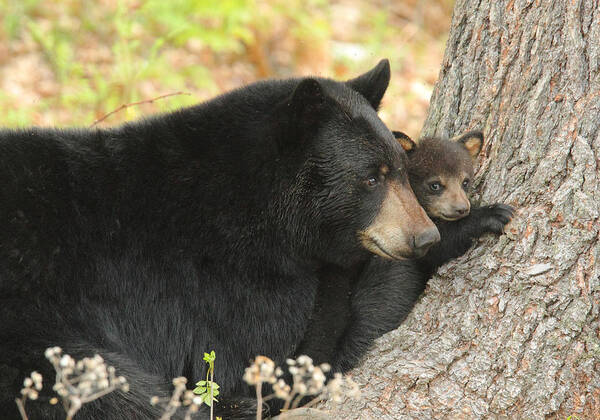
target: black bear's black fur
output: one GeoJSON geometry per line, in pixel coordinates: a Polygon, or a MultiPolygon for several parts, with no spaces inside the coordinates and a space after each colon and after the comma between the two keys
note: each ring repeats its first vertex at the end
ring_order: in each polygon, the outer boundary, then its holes
{"type": "Polygon", "coordinates": [[[480,132],[470,132],[451,140],[436,138],[424,138],[416,145],[405,133],[393,132],[407,152],[410,183],[420,203],[432,218],[440,233],[441,241],[433,245],[423,258],[404,261],[395,261],[375,256],[362,268],[359,276],[341,272],[335,273],[329,272],[327,280],[320,283],[315,309],[311,318],[310,331],[300,350],[320,362],[339,361],[333,368],[345,371],[354,367],[376,338],[400,325],[423,292],[430,277],[442,264],[465,253],[472,244],[473,240],[488,232],[500,234],[513,215],[512,207],[502,204],[480,207],[471,207],[467,195],[473,173],[473,163],[481,148],[483,137],[480,132]],[[430,187],[435,183],[439,184],[434,189],[430,187]]]}
{"type": "MultiPolygon", "coordinates": [[[[130,393],[115,392],[83,406],[78,418],[110,419],[157,418],[160,411],[149,404],[150,397],[170,395],[172,377],[185,376],[191,381],[205,377],[202,352],[216,351],[215,379],[221,386],[221,413],[228,419],[228,408],[237,406],[237,418],[254,417],[254,409],[241,398],[253,392],[242,380],[243,370],[258,353],[269,356],[279,364],[294,354],[305,335],[320,279],[346,271],[358,273],[374,252],[401,257],[419,256],[440,237],[409,189],[405,153],[375,113],[389,82],[389,64],[383,60],[375,69],[346,83],[314,78],[258,82],[197,106],[108,129],[29,129],[0,131],[0,408],[5,418],[17,418],[14,401],[24,377],[34,370],[42,371],[48,391],[54,376],[43,356],[46,347],[57,345],[76,358],[100,354],[131,382],[130,393]],[[405,207],[398,215],[394,215],[394,206],[405,207]]],[[[63,418],[61,410],[40,402],[27,404],[32,418],[63,418]]],[[[350,359],[332,361],[346,369],[365,349],[349,347],[350,359]]],[[[398,302],[393,302],[378,304],[381,313],[395,310],[398,302]]]]}

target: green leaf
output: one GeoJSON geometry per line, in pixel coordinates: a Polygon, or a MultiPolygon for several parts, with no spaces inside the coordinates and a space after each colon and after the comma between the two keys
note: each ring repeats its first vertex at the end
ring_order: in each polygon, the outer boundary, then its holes
{"type": "Polygon", "coordinates": [[[211,398],[210,394],[206,393],[208,394],[203,394],[202,397],[203,401],[206,405],[210,407],[212,404],[211,398]]]}
{"type": "Polygon", "coordinates": [[[214,361],[216,357],[214,350],[209,353],[211,354],[205,352],[204,355],[203,360],[208,363],[212,366],[212,364],[214,361]]]}

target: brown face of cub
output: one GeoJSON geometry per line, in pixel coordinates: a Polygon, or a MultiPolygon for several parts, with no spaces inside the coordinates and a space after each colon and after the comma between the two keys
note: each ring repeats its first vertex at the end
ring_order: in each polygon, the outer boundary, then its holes
{"type": "Polygon", "coordinates": [[[456,137],[450,140],[445,140],[437,138],[424,138],[417,144],[402,132],[393,132],[397,139],[407,152],[409,160],[409,176],[411,185],[419,202],[430,217],[450,221],[458,220],[468,215],[470,211],[470,204],[468,194],[473,174],[473,164],[479,153],[483,142],[482,132],[472,131],[456,137]]]}

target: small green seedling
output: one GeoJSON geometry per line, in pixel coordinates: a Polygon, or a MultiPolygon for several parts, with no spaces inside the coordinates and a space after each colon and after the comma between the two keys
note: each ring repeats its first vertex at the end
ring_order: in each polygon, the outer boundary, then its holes
{"type": "Polygon", "coordinates": [[[205,352],[203,359],[208,365],[206,380],[202,380],[196,383],[196,388],[192,391],[202,398],[202,402],[211,408],[210,418],[213,419],[213,402],[219,402],[215,397],[219,395],[219,385],[214,382],[214,362],[216,358],[215,352],[211,350],[210,354],[205,352]]]}

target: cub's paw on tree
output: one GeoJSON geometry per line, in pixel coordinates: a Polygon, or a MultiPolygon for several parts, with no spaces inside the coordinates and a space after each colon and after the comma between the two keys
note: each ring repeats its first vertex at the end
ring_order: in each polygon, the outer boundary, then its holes
{"type": "Polygon", "coordinates": [[[502,234],[505,225],[511,221],[514,215],[515,210],[512,206],[504,204],[495,204],[493,205],[484,206],[477,208],[473,208],[471,211],[471,218],[479,223],[479,227],[481,230],[481,234],[486,233],[491,233],[502,234]]]}

